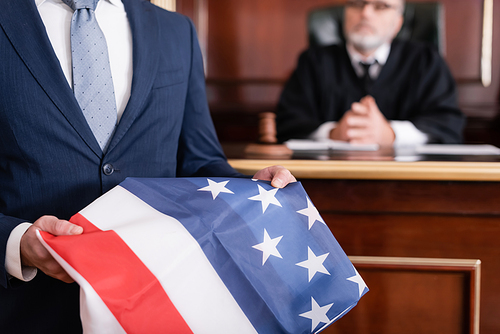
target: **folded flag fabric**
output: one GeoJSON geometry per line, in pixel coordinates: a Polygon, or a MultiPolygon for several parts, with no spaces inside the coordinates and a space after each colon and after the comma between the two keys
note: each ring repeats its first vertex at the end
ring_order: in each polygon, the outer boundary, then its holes
{"type": "Polygon", "coordinates": [[[81,319],[85,333],[317,333],[347,313],[368,289],[326,225],[299,182],[293,183],[282,189],[273,188],[267,181],[232,178],[187,178],[153,179],[129,178],[78,213],[70,220],[84,228],[84,234],[76,236],[54,236],[42,231],[38,237],[56,259],[81,287],[81,319]]]}

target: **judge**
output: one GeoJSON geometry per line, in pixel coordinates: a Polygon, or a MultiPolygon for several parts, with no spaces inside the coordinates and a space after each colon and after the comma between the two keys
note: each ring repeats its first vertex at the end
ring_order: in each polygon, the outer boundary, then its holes
{"type": "Polygon", "coordinates": [[[346,141],[354,144],[405,145],[415,145],[429,143],[440,143],[447,144],[460,143],[465,117],[458,108],[455,82],[444,60],[432,47],[414,42],[394,40],[403,23],[404,0],[365,1],[351,0],[346,3],[344,17],[345,44],[322,47],[311,47],[300,56],[297,67],[286,84],[277,107],[277,124],[278,140],[283,141],[293,138],[330,139],[346,141]]]}

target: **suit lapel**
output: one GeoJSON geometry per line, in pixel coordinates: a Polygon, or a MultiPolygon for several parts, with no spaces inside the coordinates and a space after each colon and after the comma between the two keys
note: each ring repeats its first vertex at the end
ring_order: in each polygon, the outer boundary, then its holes
{"type": "Polygon", "coordinates": [[[157,72],[159,61],[159,52],[158,48],[159,38],[159,30],[157,17],[150,4],[143,1],[129,0],[122,0],[126,10],[132,33],[133,53],[133,76],[131,90],[131,95],[108,149],[108,153],[115,147],[128,130],[141,111],[143,106],[151,91],[152,85],[157,72]]]}
{"type": "MultiPolygon", "coordinates": [[[[54,52],[35,4],[33,0],[0,0],[2,8],[0,12],[0,25],[4,30],[12,44],[35,79],[79,135],[98,157],[102,157],[102,152],[67,82],[58,60],[54,52]]],[[[158,68],[160,52],[158,47],[159,43],[159,27],[156,14],[150,3],[142,0],[122,0],[131,26],[133,45],[133,74],[131,95],[119,124],[108,148],[107,152],[111,151],[123,137],[140,113],[144,104],[150,93],[158,68]]]]}
{"type": "Polygon", "coordinates": [[[19,55],[35,79],[72,126],[96,155],[101,156],[102,152],[87,123],[61,69],[58,59],[54,52],[35,4],[33,0],[0,0],[2,10],[0,10],[0,24],[19,55]]]}

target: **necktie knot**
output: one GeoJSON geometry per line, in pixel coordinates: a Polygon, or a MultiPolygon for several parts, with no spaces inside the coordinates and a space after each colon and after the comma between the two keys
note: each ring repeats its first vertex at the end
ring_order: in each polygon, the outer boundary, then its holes
{"type": "Polygon", "coordinates": [[[95,10],[96,7],[99,0],[61,0],[65,3],[71,8],[75,11],[79,9],[90,9],[95,10]]]}

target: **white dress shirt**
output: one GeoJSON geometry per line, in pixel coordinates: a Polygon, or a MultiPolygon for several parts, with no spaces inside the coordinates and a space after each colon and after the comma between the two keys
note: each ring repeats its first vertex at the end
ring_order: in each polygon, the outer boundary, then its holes
{"type": "Polygon", "coordinates": [[[346,46],[347,51],[351,61],[351,63],[358,77],[362,77],[364,74],[364,68],[360,64],[360,62],[367,64],[372,64],[369,69],[370,76],[374,81],[380,73],[382,68],[386,63],[391,50],[390,44],[386,43],[380,46],[371,56],[365,57],[363,55],[356,51],[354,47],[349,43],[346,46]]]}
{"type": "MultiPolygon", "coordinates": [[[[95,11],[96,19],[106,39],[116,100],[118,121],[121,117],[131,94],[132,72],[132,34],[123,3],[119,0],[100,0],[95,11]]],[[[70,27],[73,10],[61,0],[35,0],[36,5],[43,22],[50,41],[70,87],[72,87],[72,72],[70,38],[70,27]]],[[[25,223],[19,225],[11,232],[7,244],[5,264],[7,272],[11,275],[21,280],[28,281],[34,278],[36,274],[36,268],[21,267],[20,248],[20,239],[31,224],[25,223]]]]}
{"type": "MultiPolygon", "coordinates": [[[[373,54],[368,57],[365,57],[355,50],[355,49],[349,42],[346,46],[352,65],[358,77],[363,77],[365,69],[360,65],[360,61],[367,64],[372,64],[369,69],[369,75],[374,80],[378,77],[389,56],[391,47],[389,43],[386,43],[379,47],[373,54]]],[[[411,121],[390,121],[390,125],[395,134],[394,146],[413,146],[428,143],[428,135],[417,129],[411,121]]],[[[321,140],[328,139],[332,129],[336,128],[338,122],[325,122],[309,136],[310,139],[321,140]]]]}

